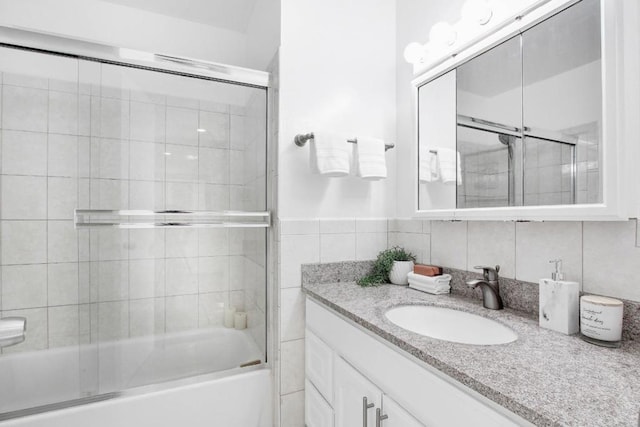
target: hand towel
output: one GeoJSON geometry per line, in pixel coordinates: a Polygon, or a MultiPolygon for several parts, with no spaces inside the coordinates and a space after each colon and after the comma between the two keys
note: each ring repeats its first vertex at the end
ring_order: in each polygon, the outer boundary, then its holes
{"type": "Polygon", "coordinates": [[[314,138],[310,145],[310,159],[311,167],[314,172],[325,176],[334,177],[340,177],[349,175],[350,169],[350,144],[347,143],[346,138],[333,133],[320,131],[322,132],[314,132],[314,138]]]}
{"type": "Polygon", "coordinates": [[[419,155],[419,181],[423,183],[434,182],[439,180],[440,178],[437,161],[437,150],[429,147],[422,147],[421,145],[419,155]]]}
{"type": "Polygon", "coordinates": [[[358,139],[355,150],[356,150],[355,160],[356,164],[357,176],[367,180],[379,180],[387,177],[387,173],[385,153],[385,144],[381,139],[363,137],[358,139]]]}
{"type": "Polygon", "coordinates": [[[442,182],[446,184],[451,183],[457,183],[457,185],[462,185],[461,178],[460,156],[458,152],[452,149],[439,148],[437,157],[439,174],[442,182]]]}
{"type": "Polygon", "coordinates": [[[431,287],[413,282],[410,279],[409,283],[409,287],[420,291],[432,294],[446,294],[450,292],[450,286],[435,287],[431,287]]]}
{"type": "Polygon", "coordinates": [[[448,274],[444,274],[439,276],[426,276],[410,272],[407,277],[416,283],[433,286],[444,285],[448,286],[452,276],[448,274]]]}

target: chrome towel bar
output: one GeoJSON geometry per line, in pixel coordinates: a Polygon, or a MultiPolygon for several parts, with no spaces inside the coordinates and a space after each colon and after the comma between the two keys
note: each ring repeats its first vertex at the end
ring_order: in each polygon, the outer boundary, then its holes
{"type": "MultiPolygon", "coordinates": [[[[299,134],[294,137],[294,143],[299,147],[303,147],[308,140],[313,140],[314,136],[313,132],[305,134],[299,134]]],[[[391,143],[389,144],[385,144],[385,152],[395,147],[395,144],[391,143]]],[[[345,140],[349,143],[357,144],[357,137],[352,139],[345,140]]]]}

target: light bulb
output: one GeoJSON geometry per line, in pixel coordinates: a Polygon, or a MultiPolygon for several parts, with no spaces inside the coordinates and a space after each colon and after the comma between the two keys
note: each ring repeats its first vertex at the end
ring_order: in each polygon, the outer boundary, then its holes
{"type": "Polygon", "coordinates": [[[409,63],[414,64],[419,63],[423,59],[424,53],[424,49],[422,44],[416,42],[412,42],[407,45],[404,50],[404,59],[409,63]]]}
{"type": "Polygon", "coordinates": [[[456,32],[453,27],[449,24],[445,22],[437,22],[431,29],[429,33],[429,38],[431,42],[437,45],[444,46],[450,46],[454,44],[457,36],[456,32]]]}
{"type": "Polygon", "coordinates": [[[462,20],[465,22],[482,25],[484,25],[489,22],[492,17],[493,12],[485,0],[467,0],[463,5],[461,10],[462,20]]]}

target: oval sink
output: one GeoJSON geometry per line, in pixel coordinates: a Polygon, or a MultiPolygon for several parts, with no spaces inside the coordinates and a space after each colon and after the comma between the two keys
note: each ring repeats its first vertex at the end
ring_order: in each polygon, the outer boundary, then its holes
{"type": "Polygon", "coordinates": [[[517,339],[517,335],[513,330],[498,322],[466,312],[441,307],[429,306],[401,306],[389,310],[384,314],[391,322],[404,329],[429,337],[452,342],[479,345],[493,345],[510,343],[517,339]]]}

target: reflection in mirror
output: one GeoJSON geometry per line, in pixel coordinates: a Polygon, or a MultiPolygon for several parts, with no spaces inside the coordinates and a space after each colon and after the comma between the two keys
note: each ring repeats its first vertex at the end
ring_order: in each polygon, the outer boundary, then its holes
{"type": "Polygon", "coordinates": [[[516,136],[468,127],[459,125],[457,138],[460,149],[462,184],[458,189],[457,198],[457,208],[478,207],[495,207],[512,205],[516,198],[516,191],[517,187],[515,158],[521,156],[521,138],[516,136]]]}
{"type": "Polygon", "coordinates": [[[583,0],[566,10],[540,23],[523,34],[523,117],[525,128],[525,205],[542,205],[598,203],[603,202],[600,162],[602,126],[602,88],[600,22],[600,2],[596,0],[583,0]]]}
{"type": "Polygon", "coordinates": [[[452,70],[440,77],[420,87],[418,91],[418,167],[419,171],[418,204],[418,210],[451,209],[456,208],[456,189],[459,178],[457,168],[458,158],[456,148],[456,70],[452,70]]]}
{"type": "Polygon", "coordinates": [[[522,158],[522,69],[520,36],[507,40],[507,41],[461,65],[457,70],[457,148],[460,154],[462,179],[457,194],[457,208],[493,207],[522,205],[522,176],[521,172],[522,158]]]}

